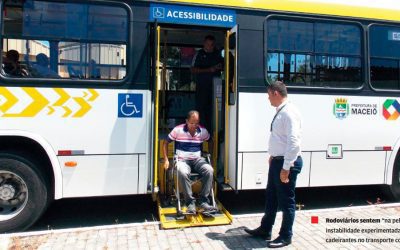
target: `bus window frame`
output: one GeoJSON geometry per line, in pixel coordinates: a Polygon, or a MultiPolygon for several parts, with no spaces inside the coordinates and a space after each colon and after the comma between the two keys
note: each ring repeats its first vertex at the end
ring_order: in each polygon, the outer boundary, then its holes
{"type": "MultiPolygon", "coordinates": [[[[361,54],[360,52],[361,65],[360,63],[361,71],[361,83],[359,87],[355,88],[334,87],[330,87],[298,86],[287,85],[288,89],[301,90],[331,91],[360,92],[364,90],[367,84],[366,73],[366,67],[367,53],[366,48],[367,44],[367,37],[365,28],[360,21],[329,18],[318,17],[306,15],[304,16],[295,15],[279,14],[269,14],[264,20],[263,30],[264,46],[263,75],[265,85],[267,86],[271,84],[267,79],[267,65],[268,45],[268,41],[267,37],[268,33],[268,21],[271,19],[276,18],[279,20],[298,21],[302,21],[314,23],[318,22],[323,23],[348,24],[352,24],[358,26],[360,29],[360,36],[361,40],[360,44],[361,54]]],[[[316,52],[313,52],[314,57],[316,52]]],[[[313,41],[315,42],[315,38],[313,41]]]]}
{"type": "MultiPolygon", "coordinates": [[[[371,77],[371,47],[370,40],[370,30],[371,26],[378,26],[389,27],[391,26],[400,29],[400,23],[397,23],[397,27],[396,25],[395,27],[396,23],[382,23],[372,22],[367,25],[367,37],[368,41],[367,46],[367,54],[368,56],[367,61],[368,65],[367,66],[368,82],[369,86],[374,92],[381,93],[400,93],[400,89],[382,89],[373,87],[371,77]]],[[[397,60],[400,61],[400,58],[397,60]]]]}
{"type": "MultiPolygon", "coordinates": [[[[63,78],[53,78],[31,77],[12,77],[6,76],[0,69],[0,86],[22,86],[45,87],[52,87],[57,86],[79,88],[91,87],[100,88],[116,88],[124,86],[128,84],[134,86],[130,83],[133,76],[133,70],[131,69],[133,57],[131,57],[133,49],[132,47],[133,41],[133,13],[132,6],[124,2],[109,0],[111,1],[106,1],[94,0],[85,2],[82,1],[72,2],[74,4],[80,4],[97,5],[109,7],[118,7],[126,10],[127,30],[125,64],[126,73],[124,78],[115,80],[105,79],[85,79],[63,78]]],[[[13,39],[28,40],[29,36],[25,37],[4,36],[0,33],[0,51],[3,52],[3,39],[13,39]]],[[[0,29],[2,32],[4,23],[3,21],[4,5],[5,7],[4,1],[1,1],[0,6],[0,29]]],[[[57,3],[70,3],[67,0],[56,2],[57,3]]],[[[38,0],[44,2],[55,2],[51,0],[38,0]]],[[[0,63],[2,64],[2,58],[0,58],[0,63]]],[[[78,42],[86,41],[84,40],[79,40],[78,42]]],[[[34,40],[38,40],[36,37],[34,40]]]]}

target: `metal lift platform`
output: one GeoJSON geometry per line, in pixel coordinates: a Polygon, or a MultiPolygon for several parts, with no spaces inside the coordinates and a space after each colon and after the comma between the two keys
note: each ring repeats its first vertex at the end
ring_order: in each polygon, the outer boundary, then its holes
{"type": "MultiPolygon", "coordinates": [[[[205,226],[222,225],[231,224],[233,219],[231,215],[222,205],[217,199],[216,204],[219,210],[219,211],[211,216],[207,216],[199,212],[195,215],[189,215],[185,214],[179,215],[176,208],[173,204],[166,204],[167,202],[163,201],[160,195],[157,201],[160,221],[161,223],[161,228],[164,229],[182,228],[189,227],[205,226]]],[[[187,210],[184,206],[183,211],[187,210]]]]}

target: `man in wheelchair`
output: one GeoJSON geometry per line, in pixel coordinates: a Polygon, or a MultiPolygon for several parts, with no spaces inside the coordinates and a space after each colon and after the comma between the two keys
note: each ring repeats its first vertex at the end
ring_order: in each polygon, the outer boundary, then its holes
{"type": "Polygon", "coordinates": [[[206,128],[200,125],[199,126],[200,117],[199,112],[193,110],[187,113],[186,122],[187,123],[176,126],[169,134],[166,141],[163,146],[164,164],[164,168],[168,169],[170,165],[169,163],[167,151],[168,151],[168,143],[175,141],[175,152],[177,161],[176,165],[178,173],[178,180],[182,187],[185,201],[187,207],[186,214],[196,214],[196,204],[195,199],[193,196],[190,177],[192,170],[201,175],[202,186],[198,201],[200,211],[209,213],[217,211],[217,207],[210,206],[208,196],[209,198],[212,187],[213,177],[213,167],[201,156],[202,150],[202,142],[210,140],[210,135],[206,128]]]}

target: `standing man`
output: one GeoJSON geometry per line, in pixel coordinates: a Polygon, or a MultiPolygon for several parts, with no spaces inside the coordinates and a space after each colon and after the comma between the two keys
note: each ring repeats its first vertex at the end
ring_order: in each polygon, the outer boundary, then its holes
{"type": "Polygon", "coordinates": [[[211,35],[204,37],[203,48],[199,50],[193,59],[192,63],[191,72],[194,76],[194,79],[196,83],[196,108],[200,113],[204,115],[203,121],[206,128],[210,131],[212,130],[211,118],[212,116],[212,104],[213,82],[213,78],[220,76],[220,71],[222,70],[223,60],[222,56],[220,51],[216,49],[215,44],[215,37],[211,35]]]}
{"type": "Polygon", "coordinates": [[[187,114],[186,123],[176,126],[169,134],[166,142],[163,146],[164,164],[165,169],[169,169],[168,150],[168,143],[175,141],[175,145],[177,160],[177,167],[179,182],[182,184],[185,201],[187,208],[186,212],[189,214],[196,214],[196,208],[195,199],[192,194],[190,175],[192,170],[200,174],[201,176],[202,187],[198,203],[200,207],[200,211],[211,212],[215,212],[217,209],[209,204],[209,196],[211,191],[213,178],[213,167],[201,156],[202,146],[203,142],[210,140],[210,136],[206,128],[200,125],[199,126],[200,118],[199,112],[195,111],[191,111],[187,114]]]}
{"type": "Polygon", "coordinates": [[[270,130],[271,134],[269,140],[269,166],[268,181],[266,191],[266,198],[265,213],[259,227],[253,230],[246,228],[245,232],[256,237],[261,237],[267,240],[271,240],[272,228],[274,224],[278,207],[282,210],[283,216],[279,235],[275,240],[268,242],[268,248],[274,248],[283,247],[291,244],[292,234],[293,236],[292,228],[295,216],[295,189],[297,176],[300,172],[303,164],[300,154],[301,130],[301,116],[296,107],[287,100],[287,89],[283,82],[278,81],[268,86],[267,91],[270,102],[272,106],[276,107],[276,113],[271,123],[270,130]]]}

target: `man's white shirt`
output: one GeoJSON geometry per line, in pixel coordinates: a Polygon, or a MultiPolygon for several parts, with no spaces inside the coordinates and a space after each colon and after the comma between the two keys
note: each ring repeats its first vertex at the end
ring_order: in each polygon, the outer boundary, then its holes
{"type": "Polygon", "coordinates": [[[301,152],[300,144],[301,142],[301,134],[302,120],[301,115],[297,108],[294,105],[287,101],[286,101],[276,108],[277,112],[280,112],[276,116],[271,125],[272,131],[269,140],[269,154],[272,156],[284,156],[284,160],[283,169],[289,170],[301,152]]]}

